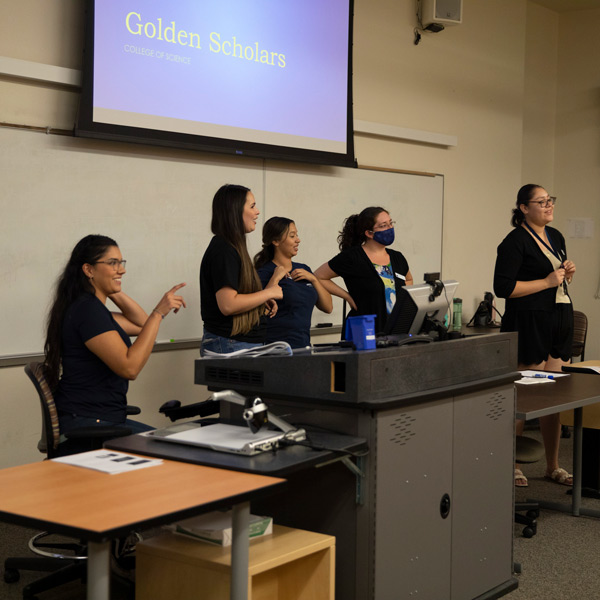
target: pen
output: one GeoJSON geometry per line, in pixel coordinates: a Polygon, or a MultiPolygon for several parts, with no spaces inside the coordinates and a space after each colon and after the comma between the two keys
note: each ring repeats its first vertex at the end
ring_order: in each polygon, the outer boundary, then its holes
{"type": "Polygon", "coordinates": [[[530,376],[536,378],[545,378],[550,379],[554,379],[556,378],[552,375],[534,374],[530,376]]]}

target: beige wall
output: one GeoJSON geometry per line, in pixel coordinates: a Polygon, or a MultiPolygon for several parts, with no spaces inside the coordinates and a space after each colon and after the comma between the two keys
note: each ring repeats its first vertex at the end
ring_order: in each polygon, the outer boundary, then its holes
{"type": "MultiPolygon", "coordinates": [[[[360,164],[441,173],[445,175],[443,245],[443,276],[460,281],[459,294],[463,299],[463,313],[470,318],[485,291],[491,291],[496,246],[507,232],[512,198],[521,181],[521,159],[524,87],[526,4],[520,0],[464,1],[463,24],[436,34],[425,34],[418,46],[413,45],[414,7],[412,2],[358,0],[355,4],[355,31],[354,96],[355,118],[458,136],[458,147],[446,148],[361,136],[356,141],[356,154],[360,164]]],[[[423,274],[414,273],[417,282],[423,274]]]]}
{"type": "MultiPolygon", "coordinates": [[[[594,240],[567,240],[570,255],[579,267],[573,288],[577,306],[589,314],[593,324],[588,356],[599,356],[597,302],[593,297],[598,281],[599,202],[597,196],[600,163],[598,136],[598,65],[600,52],[592,26],[600,13],[560,15],[522,0],[464,0],[464,23],[437,34],[426,34],[418,46],[413,45],[414,5],[411,0],[355,0],[354,74],[354,107],[356,119],[458,136],[458,146],[448,148],[363,135],[356,138],[356,154],[360,164],[441,173],[445,176],[443,276],[458,279],[466,318],[470,317],[485,291],[491,291],[496,246],[509,229],[510,212],[517,188],[526,180],[536,180],[558,194],[557,224],[564,231],[569,217],[592,217],[597,221],[594,240]]],[[[0,5],[0,55],[72,68],[81,68],[81,0],[23,0],[0,5]]],[[[35,442],[40,432],[37,401],[21,367],[0,368],[0,467],[36,460],[35,442]]],[[[76,91],[32,84],[0,76],[0,122],[72,128],[78,96],[76,91]]],[[[205,391],[192,385],[194,350],[155,354],[137,382],[131,383],[130,402],[144,407],[144,421],[159,425],[165,422],[155,411],[163,401],[176,397],[187,403],[204,398],[205,391]]]]}
{"type": "Polygon", "coordinates": [[[593,218],[595,225],[594,237],[590,239],[567,239],[569,254],[577,266],[576,279],[572,286],[573,305],[587,314],[589,321],[589,329],[586,353],[587,358],[600,358],[600,300],[593,297],[600,284],[600,75],[598,68],[600,61],[600,45],[597,40],[596,26],[600,18],[600,9],[568,14],[561,17],[559,26],[558,81],[555,168],[555,191],[559,199],[556,221],[560,229],[566,232],[568,219],[580,217],[593,218]]]}
{"type": "Polygon", "coordinates": [[[529,2],[527,9],[527,31],[525,61],[525,84],[524,89],[522,183],[537,183],[544,186],[550,190],[554,190],[555,164],[555,135],[557,88],[558,32],[559,19],[558,14],[529,2]]]}

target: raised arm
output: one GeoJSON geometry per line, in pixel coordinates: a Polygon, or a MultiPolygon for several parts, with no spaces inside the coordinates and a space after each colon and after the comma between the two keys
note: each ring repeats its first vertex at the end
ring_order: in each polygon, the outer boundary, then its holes
{"type": "Polygon", "coordinates": [[[324,263],[314,272],[315,276],[319,279],[324,288],[331,294],[346,300],[353,310],[357,310],[356,304],[348,291],[342,288],[334,282],[330,280],[339,276],[330,268],[328,263],[324,263]]]}
{"type": "Polygon", "coordinates": [[[285,276],[285,268],[278,266],[266,286],[260,291],[245,294],[241,293],[230,287],[223,287],[215,293],[220,312],[227,316],[239,314],[246,312],[266,303],[270,300],[275,300],[283,298],[283,292],[278,282],[285,276]]]}
{"type": "Polygon", "coordinates": [[[517,298],[522,297],[542,291],[551,288],[555,288],[562,284],[565,278],[565,269],[561,268],[553,271],[546,277],[542,279],[530,281],[516,281],[514,288],[509,298],[517,298]]]}
{"type": "Polygon", "coordinates": [[[555,288],[562,284],[565,278],[565,268],[560,268],[550,272],[546,277],[527,281],[518,279],[523,261],[523,248],[515,241],[507,238],[499,245],[494,274],[494,293],[501,298],[518,298],[530,295],[551,288],[555,288]]]}
{"type": "Polygon", "coordinates": [[[299,268],[291,271],[290,275],[295,281],[300,280],[307,280],[312,284],[318,295],[316,305],[318,309],[328,314],[332,312],[333,308],[333,304],[330,292],[325,287],[323,283],[311,272],[305,269],[299,268]]]}
{"type": "Polygon", "coordinates": [[[140,305],[122,291],[109,296],[110,300],[119,308],[120,312],[112,312],[113,317],[128,335],[133,336],[138,336],[148,317],[147,313],[142,309],[140,305]]]}
{"type": "MultiPolygon", "coordinates": [[[[186,284],[182,283],[171,288],[162,298],[144,322],[134,343],[129,347],[124,343],[117,331],[107,331],[91,338],[85,342],[86,347],[95,354],[116,374],[130,380],[134,380],[139,374],[146,363],[152,351],[161,322],[170,311],[178,312],[181,307],[186,307],[185,300],[176,292],[186,284]]],[[[140,314],[132,308],[139,315],[140,314]]]]}

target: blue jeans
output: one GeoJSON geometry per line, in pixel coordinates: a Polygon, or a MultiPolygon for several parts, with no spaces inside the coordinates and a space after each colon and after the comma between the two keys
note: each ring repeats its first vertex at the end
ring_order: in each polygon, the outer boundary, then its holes
{"type": "Polygon", "coordinates": [[[205,331],[201,343],[200,352],[201,356],[205,356],[204,351],[206,350],[221,354],[227,354],[238,350],[252,348],[261,346],[265,344],[239,341],[233,339],[220,336],[205,331]]]}

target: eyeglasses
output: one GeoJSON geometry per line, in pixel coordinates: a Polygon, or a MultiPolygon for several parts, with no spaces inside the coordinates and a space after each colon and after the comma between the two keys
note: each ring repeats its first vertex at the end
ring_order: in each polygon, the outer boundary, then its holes
{"type": "Polygon", "coordinates": [[[541,208],[545,208],[549,207],[554,206],[557,200],[557,198],[552,196],[548,196],[539,200],[533,200],[529,201],[529,204],[534,203],[535,203],[539,204],[541,208]]]}
{"type": "Polygon", "coordinates": [[[114,271],[118,271],[120,266],[121,267],[125,268],[127,260],[109,259],[110,260],[102,261],[95,261],[94,265],[100,263],[109,265],[114,271]]]}
{"type": "Polygon", "coordinates": [[[372,231],[383,230],[389,229],[394,227],[396,221],[392,220],[388,221],[390,222],[380,224],[375,226],[374,226],[372,231]]]}

